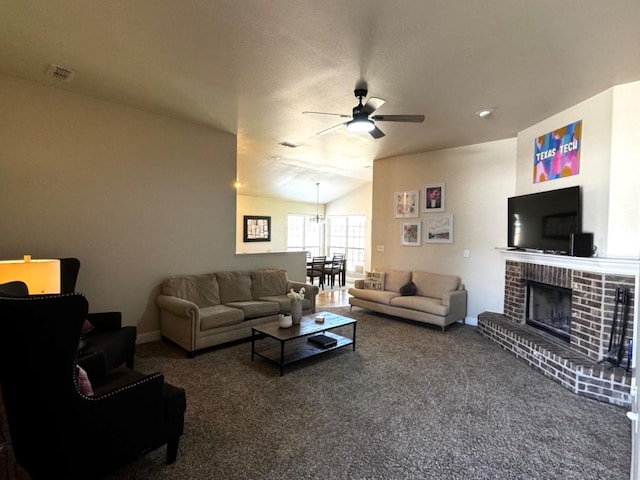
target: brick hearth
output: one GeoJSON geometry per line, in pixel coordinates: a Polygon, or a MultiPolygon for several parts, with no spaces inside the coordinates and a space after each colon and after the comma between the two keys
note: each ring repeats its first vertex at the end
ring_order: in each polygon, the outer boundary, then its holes
{"type": "MultiPolygon", "coordinates": [[[[583,268],[569,268],[565,266],[551,265],[553,256],[544,258],[544,263],[531,263],[539,257],[528,258],[525,253],[524,260],[507,258],[505,272],[504,314],[487,312],[478,315],[478,331],[543,373],[576,393],[617,405],[629,406],[631,402],[630,390],[631,378],[627,370],[626,348],[623,358],[622,368],[614,367],[607,363],[598,364],[608,350],[614,310],[616,288],[629,288],[631,293],[625,343],[633,336],[633,298],[637,280],[635,276],[607,272],[595,267],[593,272],[583,268]],[[527,280],[572,289],[572,314],[570,343],[564,342],[546,333],[525,324],[525,297],[527,280]]],[[[572,262],[559,258],[559,265],[572,262]]],[[[617,321],[622,321],[620,308],[617,321]]]]}

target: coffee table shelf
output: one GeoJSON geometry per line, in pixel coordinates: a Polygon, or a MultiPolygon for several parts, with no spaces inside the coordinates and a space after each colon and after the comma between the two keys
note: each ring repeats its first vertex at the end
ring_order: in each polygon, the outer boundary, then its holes
{"type": "Polygon", "coordinates": [[[310,357],[318,355],[350,345],[355,349],[356,341],[356,328],[357,320],[326,312],[319,313],[303,317],[300,325],[284,329],[279,327],[277,322],[272,322],[252,328],[252,362],[257,355],[280,366],[280,374],[283,375],[285,366],[310,357]],[[331,347],[324,348],[308,342],[309,337],[320,333],[337,339],[337,344],[331,347]],[[336,333],[329,330],[349,325],[353,326],[351,338],[336,333]],[[318,314],[325,317],[325,323],[315,323],[315,318],[318,314]],[[256,341],[261,339],[265,340],[257,346],[256,341]]]}

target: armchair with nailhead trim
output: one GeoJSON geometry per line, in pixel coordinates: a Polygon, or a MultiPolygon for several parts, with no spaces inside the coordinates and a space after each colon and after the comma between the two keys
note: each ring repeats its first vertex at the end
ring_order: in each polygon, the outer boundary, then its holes
{"type": "Polygon", "coordinates": [[[123,366],[110,371],[101,379],[88,387],[76,363],[77,348],[82,326],[88,312],[88,302],[82,294],[0,298],[0,383],[15,458],[34,480],[55,477],[69,479],[102,478],[147,452],[167,444],[166,463],[172,463],[176,460],[180,436],[183,431],[186,398],[184,389],[166,383],[161,373],[145,375],[123,366]]]}
{"type": "MultiPolygon", "coordinates": [[[[93,378],[104,376],[107,372],[124,364],[132,370],[134,366],[134,360],[137,331],[136,326],[122,326],[122,316],[120,311],[87,313],[87,321],[89,322],[90,330],[83,332],[78,353],[79,357],[78,362],[93,378]]],[[[61,293],[65,294],[74,293],[81,264],[78,258],[60,258],[60,271],[61,293]]]]}

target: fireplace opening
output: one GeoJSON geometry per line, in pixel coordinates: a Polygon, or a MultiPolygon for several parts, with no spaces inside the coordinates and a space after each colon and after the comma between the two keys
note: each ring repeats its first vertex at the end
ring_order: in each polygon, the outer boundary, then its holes
{"type": "Polygon", "coordinates": [[[527,281],[526,306],[525,312],[527,324],[547,332],[568,343],[570,342],[571,326],[571,310],[572,294],[571,289],[556,286],[532,281],[527,281]]]}

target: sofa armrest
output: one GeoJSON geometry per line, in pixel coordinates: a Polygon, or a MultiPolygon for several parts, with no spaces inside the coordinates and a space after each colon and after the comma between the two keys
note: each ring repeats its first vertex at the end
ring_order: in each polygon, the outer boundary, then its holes
{"type": "Polygon", "coordinates": [[[364,289],[364,279],[356,279],[354,282],[354,288],[364,289]]]}
{"type": "Polygon", "coordinates": [[[467,304],[467,292],[464,288],[447,293],[442,300],[442,304],[449,307],[449,315],[454,317],[457,320],[466,320],[467,304]]]}
{"type": "Polygon", "coordinates": [[[158,295],[156,298],[156,302],[159,308],[166,310],[179,317],[193,318],[198,319],[199,317],[199,307],[194,303],[187,300],[172,296],[166,295],[158,295]]]}
{"type": "Polygon", "coordinates": [[[319,288],[314,285],[305,283],[292,281],[288,281],[287,286],[287,293],[292,289],[295,291],[299,291],[302,287],[305,289],[305,298],[310,302],[311,306],[311,313],[316,313],[316,296],[319,292],[319,288]]]}

